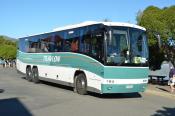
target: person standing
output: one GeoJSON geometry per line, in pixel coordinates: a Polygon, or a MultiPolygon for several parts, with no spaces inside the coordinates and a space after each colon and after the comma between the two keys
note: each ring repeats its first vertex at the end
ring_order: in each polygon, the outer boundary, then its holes
{"type": "Polygon", "coordinates": [[[171,91],[172,94],[175,90],[175,68],[173,67],[171,67],[169,74],[169,83],[171,91]]]}
{"type": "Polygon", "coordinates": [[[2,65],[3,63],[3,68],[5,68],[5,60],[4,58],[2,62],[3,62],[2,65]]]}

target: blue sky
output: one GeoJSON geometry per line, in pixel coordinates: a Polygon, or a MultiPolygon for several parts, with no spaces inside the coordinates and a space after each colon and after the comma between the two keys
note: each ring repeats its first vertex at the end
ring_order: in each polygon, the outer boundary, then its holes
{"type": "Polygon", "coordinates": [[[74,24],[86,21],[100,21],[106,18],[112,20],[110,21],[136,23],[136,15],[139,10],[144,10],[148,6],[153,5],[162,8],[168,6],[175,5],[175,0],[0,0],[0,16],[1,14],[0,23],[0,35],[5,35],[16,38],[38,33],[47,32],[53,30],[54,28],[71,24],[74,24]]]}

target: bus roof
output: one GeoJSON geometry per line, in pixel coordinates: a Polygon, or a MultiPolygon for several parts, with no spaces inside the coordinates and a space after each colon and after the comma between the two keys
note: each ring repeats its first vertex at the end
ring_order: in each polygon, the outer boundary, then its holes
{"type": "Polygon", "coordinates": [[[140,29],[145,31],[146,29],[140,26],[133,24],[128,23],[116,22],[101,22],[91,21],[87,21],[79,24],[71,25],[70,25],[62,27],[59,27],[52,30],[55,31],[60,31],[70,29],[81,27],[92,25],[98,24],[102,24],[108,26],[117,26],[130,27],[140,29]]]}
{"type": "Polygon", "coordinates": [[[87,21],[82,23],[71,25],[65,26],[56,28],[49,32],[47,32],[36,34],[30,35],[23,37],[20,38],[30,37],[38,35],[52,33],[53,32],[62,31],[66,30],[71,29],[82,27],[93,25],[98,24],[102,24],[108,26],[115,26],[130,27],[140,29],[145,31],[147,30],[143,27],[133,24],[120,22],[101,22],[91,21],[87,21]]]}

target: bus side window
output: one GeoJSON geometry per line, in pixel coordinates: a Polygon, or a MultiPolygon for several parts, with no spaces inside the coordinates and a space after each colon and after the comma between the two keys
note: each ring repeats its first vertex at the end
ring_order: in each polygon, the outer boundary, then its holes
{"type": "Polygon", "coordinates": [[[61,52],[63,49],[63,44],[62,46],[63,42],[63,38],[59,35],[55,35],[54,40],[54,45],[55,49],[54,47],[54,52],[61,52]]]}
{"type": "Polygon", "coordinates": [[[71,50],[71,44],[70,40],[65,40],[64,43],[64,52],[70,52],[71,50]]]}
{"type": "Polygon", "coordinates": [[[71,43],[71,51],[74,52],[78,52],[79,47],[79,43],[78,39],[73,39],[71,43]]]}
{"type": "Polygon", "coordinates": [[[92,34],[91,43],[91,48],[92,48],[91,52],[93,57],[97,59],[102,59],[103,55],[103,48],[102,50],[103,44],[103,39],[104,37],[102,33],[97,32],[97,33],[92,34]]]}
{"type": "Polygon", "coordinates": [[[63,42],[59,41],[55,43],[55,52],[61,52],[62,50],[62,43],[63,42]]]}
{"type": "Polygon", "coordinates": [[[42,45],[42,51],[45,52],[49,52],[49,48],[48,44],[44,43],[42,45]]]}
{"type": "Polygon", "coordinates": [[[66,40],[67,41],[69,41],[70,47],[69,51],[72,52],[79,52],[79,30],[75,29],[73,29],[66,32],[67,35],[66,40]]]}
{"type": "Polygon", "coordinates": [[[91,40],[90,35],[83,35],[83,37],[81,41],[81,52],[85,54],[90,55],[90,38],[91,40]]]}
{"type": "Polygon", "coordinates": [[[53,47],[52,36],[50,35],[45,35],[41,38],[40,43],[40,51],[43,52],[53,52],[53,47]]]}
{"type": "Polygon", "coordinates": [[[37,43],[35,42],[30,42],[29,51],[27,52],[35,53],[37,48],[37,43]]]}

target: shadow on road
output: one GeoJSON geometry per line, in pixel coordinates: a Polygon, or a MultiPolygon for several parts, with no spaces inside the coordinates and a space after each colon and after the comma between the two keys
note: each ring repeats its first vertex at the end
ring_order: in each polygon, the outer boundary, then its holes
{"type": "MultiPolygon", "coordinates": [[[[90,92],[88,92],[88,95],[99,98],[106,99],[116,99],[131,98],[141,98],[142,97],[141,94],[137,93],[124,93],[110,94],[101,94],[90,92]]],[[[71,91],[73,92],[73,88],[72,87],[58,84],[44,81],[41,81],[40,83],[48,85],[54,87],[66,90],[71,91]]],[[[23,79],[25,79],[25,77],[20,77],[23,79]]]]}
{"type": "MultiPolygon", "coordinates": [[[[90,92],[88,92],[88,95],[99,98],[106,99],[115,99],[130,98],[141,98],[142,96],[138,93],[124,93],[110,94],[101,94],[90,92]]],[[[57,87],[63,89],[68,90],[73,92],[73,88],[71,87],[58,84],[48,82],[42,81],[41,80],[42,83],[50,86],[57,87]]]]}
{"type": "Polygon", "coordinates": [[[4,99],[0,100],[0,115],[3,116],[3,115],[6,116],[32,116],[32,115],[28,109],[16,98],[11,98],[9,99],[4,99]]]}
{"type": "Polygon", "coordinates": [[[175,116],[175,108],[173,108],[163,107],[163,110],[158,110],[157,109],[156,114],[152,115],[153,116],[175,116]]]}
{"type": "MultiPolygon", "coordinates": [[[[43,84],[50,86],[58,88],[72,91],[74,89],[72,87],[59,84],[54,83],[41,80],[40,81],[40,82],[38,83],[43,84]]],[[[27,81],[25,77],[20,77],[23,79],[27,81]]]]}
{"type": "Polygon", "coordinates": [[[26,77],[21,77],[21,79],[25,79],[26,81],[26,77]]]}
{"type": "MultiPolygon", "coordinates": [[[[116,99],[131,98],[141,98],[142,96],[138,93],[124,93],[110,94],[101,94],[90,92],[88,92],[88,95],[99,98],[106,99],[116,99]]],[[[54,87],[59,87],[57,88],[64,89],[70,91],[74,92],[73,91],[73,88],[71,87],[58,84],[48,82],[44,81],[41,81],[41,83],[54,87]]]]}
{"type": "Polygon", "coordinates": [[[43,81],[39,82],[50,86],[55,87],[62,89],[69,90],[69,91],[73,91],[73,88],[72,87],[59,84],[49,82],[43,81]]]}
{"type": "Polygon", "coordinates": [[[162,91],[170,93],[170,91],[166,89],[159,87],[155,87],[159,89],[159,90],[163,90],[162,91]]]}
{"type": "Polygon", "coordinates": [[[100,94],[89,92],[89,95],[95,97],[97,97],[103,99],[119,99],[132,98],[141,98],[142,96],[138,93],[122,93],[108,94],[100,94]]]}
{"type": "Polygon", "coordinates": [[[0,89],[0,93],[3,93],[5,91],[2,89],[0,89]]]}

